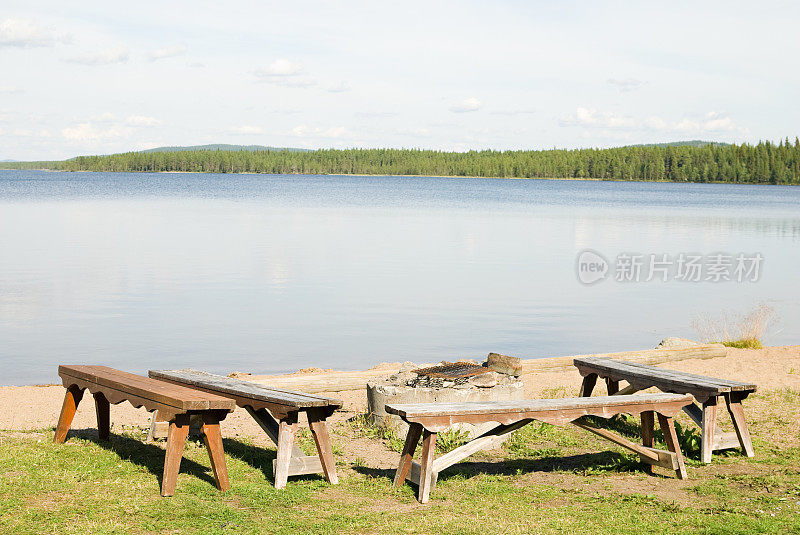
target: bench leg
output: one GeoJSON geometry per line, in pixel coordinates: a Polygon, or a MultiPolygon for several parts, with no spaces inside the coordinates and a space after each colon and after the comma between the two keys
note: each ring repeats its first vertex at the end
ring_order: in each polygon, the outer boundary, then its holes
{"type": "Polygon", "coordinates": [[[717,412],[717,397],[713,396],[703,403],[702,416],[701,437],[701,461],[707,464],[711,462],[714,445],[714,434],[716,426],[717,412]]]}
{"type": "Polygon", "coordinates": [[[399,487],[403,485],[412,465],[413,456],[419,442],[420,437],[422,433],[422,427],[420,424],[412,423],[409,428],[398,468],[393,483],[395,487],[399,487]]]}
{"type": "Polygon", "coordinates": [[[427,503],[432,485],[433,464],[437,434],[424,429],[422,445],[420,480],[418,491],[418,499],[420,503],[427,503]]]}
{"type": "Polygon", "coordinates": [[[294,445],[296,432],[298,427],[297,423],[296,414],[294,414],[285,419],[281,420],[279,424],[277,450],[277,460],[275,472],[275,488],[280,489],[285,488],[288,478],[290,464],[292,456],[292,449],[294,445]]]}
{"type": "Polygon", "coordinates": [[[163,473],[161,495],[164,496],[173,496],[181,463],[184,446],[189,432],[190,418],[188,414],[182,414],[177,416],[169,422],[169,427],[163,473]]]}
{"type": "Polygon", "coordinates": [[[659,413],[658,416],[659,422],[668,450],[676,455],[678,467],[675,470],[678,479],[684,480],[688,478],[686,471],[683,456],[679,444],[677,434],[675,428],[673,419],[659,413]]]}
{"type": "Polygon", "coordinates": [[[317,410],[309,409],[307,413],[310,429],[313,436],[322,468],[328,482],[332,484],[338,484],[338,479],[332,449],[330,438],[326,424],[326,420],[325,413],[317,410]]]}
{"type": "Polygon", "coordinates": [[[85,391],[74,384],[67,388],[58,423],[55,431],[54,442],[60,444],[65,441],[78,405],[85,391]]]}
{"type": "Polygon", "coordinates": [[[596,374],[589,374],[583,378],[583,380],[579,394],[578,393],[579,397],[587,397],[591,396],[591,394],[597,381],[598,375],[596,374]]]}
{"type": "Polygon", "coordinates": [[[227,491],[230,487],[219,422],[219,418],[215,415],[211,414],[202,414],[202,432],[203,440],[209,456],[217,488],[222,491],[227,491]]]}
{"type": "Polygon", "coordinates": [[[102,392],[93,394],[97,419],[98,433],[100,440],[108,441],[110,437],[110,403],[102,392]]]}
{"type": "MultiPolygon", "coordinates": [[[[641,427],[642,445],[649,448],[653,448],[654,438],[654,427],[655,413],[652,411],[645,411],[641,413],[641,427]]],[[[652,474],[652,465],[646,463],[644,470],[647,473],[652,474]]]]}
{"type": "Polygon", "coordinates": [[[734,393],[726,393],[725,398],[726,404],[732,420],[737,437],[741,446],[747,457],[754,457],[754,452],[748,428],[745,419],[743,409],[741,402],[741,398],[734,393]]]}

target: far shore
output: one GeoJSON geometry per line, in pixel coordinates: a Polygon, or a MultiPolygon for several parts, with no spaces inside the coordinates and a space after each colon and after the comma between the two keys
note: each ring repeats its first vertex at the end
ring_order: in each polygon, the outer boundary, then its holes
{"type": "Polygon", "coordinates": [[[382,174],[345,173],[328,174],[324,173],[268,173],[246,172],[229,172],[221,173],[206,171],[102,171],[51,169],[46,168],[32,169],[20,169],[0,167],[0,171],[7,171],[22,170],[61,173],[131,173],[142,174],[146,173],[155,174],[204,174],[227,175],[297,176],[356,177],[418,178],[483,179],[495,180],[546,181],[575,181],[598,182],[647,183],[703,184],[715,185],[720,184],[736,186],[762,186],[766,187],[779,186],[796,186],[800,184],[780,184],[741,182],[733,182],[716,180],[696,181],[684,181],[660,179],[643,180],[639,179],[622,179],[579,177],[533,177],[450,175],[382,174]]]}

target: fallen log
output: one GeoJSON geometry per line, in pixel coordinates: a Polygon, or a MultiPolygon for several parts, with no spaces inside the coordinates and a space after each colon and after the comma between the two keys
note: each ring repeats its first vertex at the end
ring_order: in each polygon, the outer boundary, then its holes
{"type": "Polygon", "coordinates": [[[708,359],[727,356],[727,347],[721,344],[699,344],[691,347],[660,349],[655,349],[609,353],[579,355],[523,360],[523,375],[533,373],[566,371],[574,368],[572,361],[576,358],[599,357],[604,358],[621,359],[644,364],[653,365],[689,359],[708,359]]]}

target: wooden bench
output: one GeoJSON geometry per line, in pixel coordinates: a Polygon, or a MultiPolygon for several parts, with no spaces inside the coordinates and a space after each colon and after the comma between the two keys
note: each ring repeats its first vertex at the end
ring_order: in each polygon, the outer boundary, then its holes
{"type": "Polygon", "coordinates": [[[274,484],[277,489],[285,488],[288,476],[323,473],[330,484],[337,484],[338,480],[329,435],[325,420],[343,405],[340,401],[320,396],[273,388],[248,381],[221,376],[191,369],[179,370],[150,370],[149,375],[153,378],[174,383],[231,398],[239,406],[245,408],[277,446],[277,458],[273,463],[274,484]],[[305,412],[319,455],[306,456],[295,443],[299,412],[305,412]]]}
{"type": "Polygon", "coordinates": [[[574,364],[584,378],[580,393],[581,396],[590,396],[598,377],[605,378],[609,395],[620,394],[630,394],[653,386],[664,392],[691,394],[702,407],[694,403],[688,405],[683,409],[701,429],[701,460],[705,463],[711,463],[712,451],[740,447],[748,457],[753,457],[754,453],[741,402],[751,393],[756,391],[756,385],[688,373],[620,360],[604,358],[575,358],[574,364]],[[729,433],[722,433],[716,425],[718,401],[721,396],[724,400],[736,431],[729,433]],[[630,385],[620,391],[619,384],[621,380],[627,381],[630,385]]]}
{"type": "Polygon", "coordinates": [[[401,486],[407,479],[418,485],[418,500],[422,503],[428,502],[430,490],[435,486],[439,472],[482,449],[501,444],[504,435],[520,428],[535,420],[557,425],[572,423],[638,454],[644,463],[673,469],[679,479],[686,479],[686,472],[672,418],[683,407],[693,401],[690,395],[658,394],[645,395],[550,399],[494,402],[386,404],[386,412],[397,415],[409,424],[409,430],[394,481],[394,486],[401,486]],[[487,422],[498,422],[498,426],[467,443],[435,459],[434,454],[437,433],[457,423],[483,424],[487,422]],[[582,417],[589,416],[610,417],[620,413],[641,414],[642,446],[606,430],[595,426],[582,417]],[[653,448],[654,422],[656,413],[669,451],[653,448]],[[412,460],[421,434],[423,445],[420,465],[412,460]]]}
{"type": "Polygon", "coordinates": [[[204,442],[208,452],[217,488],[223,491],[229,488],[228,476],[219,424],[236,406],[230,399],[163,382],[103,366],[85,365],[63,365],[58,368],[63,385],[67,390],[53,441],[60,444],[65,441],[78,405],[86,389],[92,393],[95,401],[98,430],[100,440],[110,440],[110,405],[128,401],[136,407],[144,407],[149,411],[157,410],[169,423],[169,427],[161,489],[161,496],[173,496],[184,448],[189,429],[189,418],[197,414],[202,420],[202,430],[204,442]]]}

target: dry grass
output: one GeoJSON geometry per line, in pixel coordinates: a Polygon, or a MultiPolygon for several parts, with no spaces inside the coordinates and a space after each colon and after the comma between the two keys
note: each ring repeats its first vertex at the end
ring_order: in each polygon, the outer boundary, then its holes
{"type": "Polygon", "coordinates": [[[724,312],[721,317],[713,317],[709,314],[698,315],[692,322],[692,326],[704,342],[719,342],[730,347],[758,349],[762,347],[761,341],[768,328],[775,318],[773,308],[763,303],[748,313],[736,313],[724,312]]]}

